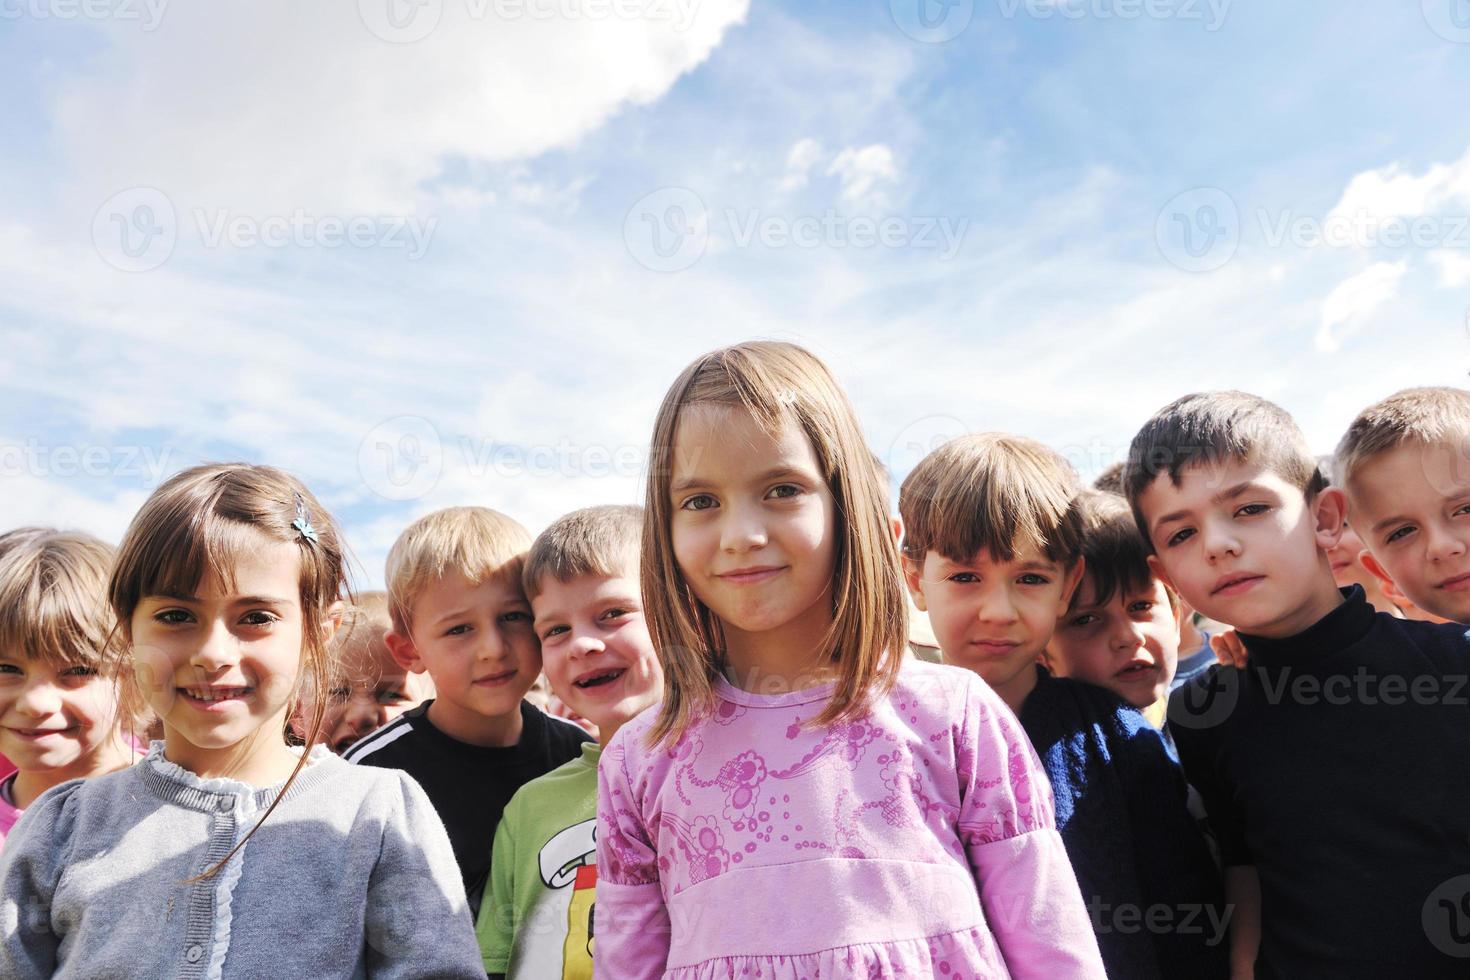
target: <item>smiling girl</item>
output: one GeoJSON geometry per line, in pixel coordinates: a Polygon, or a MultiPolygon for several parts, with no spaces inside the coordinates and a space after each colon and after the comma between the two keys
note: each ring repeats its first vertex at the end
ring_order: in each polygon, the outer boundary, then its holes
{"type": "Polygon", "coordinates": [[[167,480],[142,506],[120,547],[108,594],[121,638],[124,705],[142,700],[162,721],[164,735],[135,766],[95,779],[63,783],[42,796],[20,820],[0,862],[0,974],[8,978],[57,977],[255,976],[483,978],[468,912],[445,832],[417,784],[399,772],[352,767],[317,745],[324,699],[319,697],[304,751],[286,745],[286,715],[303,687],[323,693],[332,674],[328,646],[346,590],[343,546],[331,518],[298,480],[273,468],[237,464],[194,467],[167,480]]]}
{"type": "Polygon", "coordinates": [[[641,575],[645,611],[667,677],[662,708],[630,720],[610,742],[599,765],[597,944],[594,968],[597,978],[689,980],[735,977],[999,977],[1102,980],[1103,969],[1081,897],[1054,823],[1051,793],[1024,732],[998,697],[970,672],[905,657],[907,613],[884,488],[850,405],[823,364],[789,343],[747,343],[701,357],[673,383],[654,426],[641,575]]]}
{"type": "Polygon", "coordinates": [[[0,844],[25,809],[47,790],[65,781],[105,774],[130,764],[136,755],[124,735],[114,679],[103,675],[111,627],[105,591],[114,556],[113,549],[90,535],[39,528],[23,528],[0,536],[0,748],[19,768],[0,783],[0,844]]]}

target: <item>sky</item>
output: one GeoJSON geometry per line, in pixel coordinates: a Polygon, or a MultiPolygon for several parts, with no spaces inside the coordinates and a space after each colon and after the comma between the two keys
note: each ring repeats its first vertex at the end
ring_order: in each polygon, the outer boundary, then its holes
{"type": "Polygon", "coordinates": [[[1453,123],[1470,87],[1470,0],[1345,5],[1321,0],[546,0],[0,0],[0,342],[0,524],[78,527],[116,542],[148,492],[171,473],[203,461],[240,460],[283,466],[300,476],[346,528],[362,588],[380,587],[386,550],[409,520],[445,505],[480,504],[506,511],[535,531],[573,507],[641,500],[641,469],[658,400],[680,370],[703,351],[754,337],[798,341],[826,360],[851,396],[872,446],[899,481],[927,450],[962,431],[1009,430],[1047,441],[1089,477],[1121,456],[1153,410],[1190,391],[1242,387],[1289,408],[1317,451],[1328,452],[1358,409],[1404,386],[1465,383],[1470,351],[1470,125],[1453,123]]]}

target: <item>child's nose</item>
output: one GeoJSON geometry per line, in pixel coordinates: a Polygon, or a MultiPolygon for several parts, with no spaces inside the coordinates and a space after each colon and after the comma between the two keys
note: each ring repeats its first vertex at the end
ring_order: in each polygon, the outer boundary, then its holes
{"type": "Polygon", "coordinates": [[[981,596],[976,618],[983,622],[995,622],[1008,623],[1016,620],[1016,606],[1008,590],[1002,587],[989,590],[981,596]]]}
{"type": "Polygon", "coordinates": [[[190,664],[207,672],[213,672],[232,663],[238,656],[236,639],[223,622],[219,622],[207,632],[202,643],[188,660],[190,664]]]}
{"type": "Polygon", "coordinates": [[[768,540],[766,530],[756,508],[745,506],[732,502],[727,509],[727,515],[721,529],[720,547],[727,552],[737,552],[763,546],[768,540]]]}
{"type": "Polygon", "coordinates": [[[1114,648],[1120,651],[1136,651],[1144,647],[1144,638],[1141,625],[1129,619],[1123,621],[1114,628],[1112,638],[1114,648]]]}
{"type": "Polygon", "coordinates": [[[1459,556],[1466,551],[1466,543],[1461,538],[1442,529],[1430,527],[1426,529],[1428,538],[1427,557],[1432,561],[1442,560],[1459,556]]]}
{"type": "Polygon", "coordinates": [[[43,717],[51,715],[60,710],[61,704],[60,694],[53,685],[46,683],[34,683],[29,686],[15,702],[17,710],[22,714],[31,717],[43,717]]]}

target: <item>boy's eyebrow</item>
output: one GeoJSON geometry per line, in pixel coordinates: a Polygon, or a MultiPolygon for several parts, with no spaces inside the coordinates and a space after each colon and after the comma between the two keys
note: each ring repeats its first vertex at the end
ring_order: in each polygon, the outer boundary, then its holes
{"type": "Polygon", "coordinates": [[[1369,535],[1375,535],[1390,525],[1409,520],[1406,516],[1395,515],[1386,518],[1375,523],[1369,531],[1369,535]]]}
{"type": "MultiPolygon", "coordinates": [[[[1213,495],[1209,501],[1211,505],[1218,505],[1243,495],[1254,489],[1265,489],[1260,485],[1252,481],[1245,481],[1227,488],[1213,495]]],[[[1159,517],[1152,523],[1155,528],[1164,524],[1187,518],[1191,515],[1191,510],[1184,508],[1159,517]]]]}

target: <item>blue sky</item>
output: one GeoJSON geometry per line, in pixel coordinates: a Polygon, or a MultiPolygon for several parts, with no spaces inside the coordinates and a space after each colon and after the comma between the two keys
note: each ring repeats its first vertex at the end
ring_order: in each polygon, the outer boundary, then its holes
{"type": "Polygon", "coordinates": [[[1061,448],[1086,476],[1117,457],[1148,413],[1189,390],[1240,386],[1280,401],[1325,452],[1359,407],[1408,384],[1464,384],[1470,341],[1470,127],[1452,122],[1470,87],[1470,2],[1371,4],[1205,0],[379,0],[317,5],[282,0],[210,5],[173,0],[0,0],[0,78],[10,96],[0,124],[0,337],[0,463],[6,522],[79,526],[116,541],[147,491],[168,473],[203,460],[249,459],[297,471],[346,525],[367,586],[379,583],[385,549],[408,520],[437,507],[470,502],[505,509],[534,530],[573,506],[640,499],[639,467],[658,398],[681,367],[705,349],[756,336],[798,340],[825,357],[852,394],[872,443],[899,480],[927,446],[966,429],[1019,430],[1061,448]]]}

